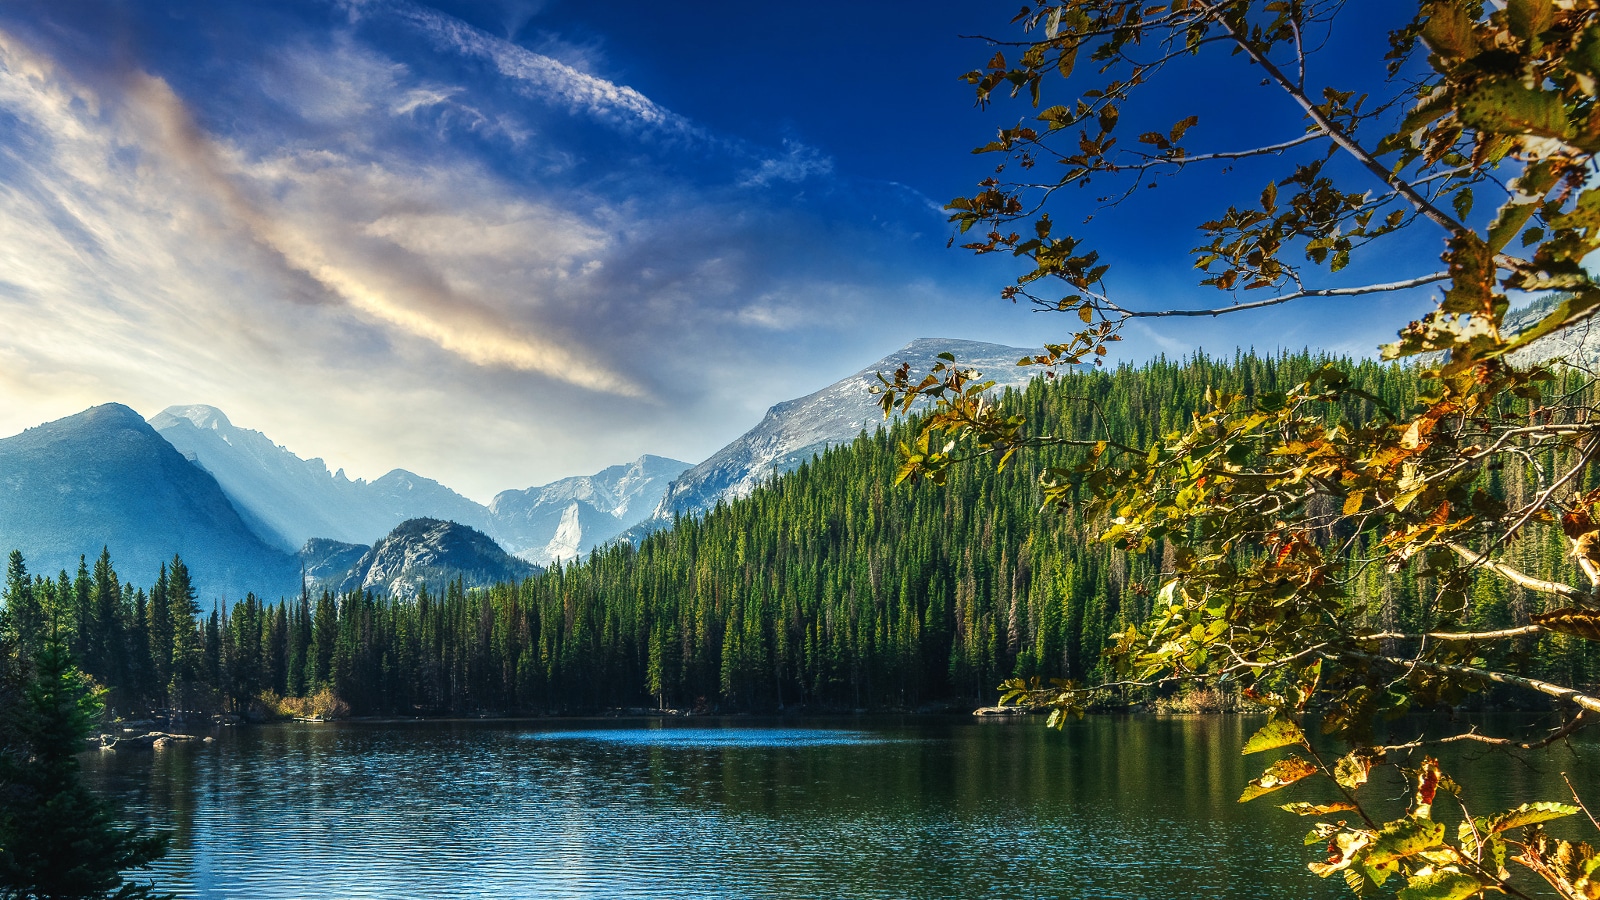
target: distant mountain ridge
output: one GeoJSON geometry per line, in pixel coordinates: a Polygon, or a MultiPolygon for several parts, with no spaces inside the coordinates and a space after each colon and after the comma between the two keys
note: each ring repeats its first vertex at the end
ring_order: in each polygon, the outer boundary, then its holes
{"type": "Polygon", "coordinates": [[[186,557],[204,595],[291,594],[310,584],[332,588],[358,587],[405,593],[453,572],[464,577],[524,577],[537,564],[571,560],[611,540],[630,539],[751,492],[756,486],[883,422],[874,394],[875,374],[906,363],[925,371],[945,351],[1002,385],[1022,386],[1039,370],[1015,365],[1026,349],[969,341],[923,338],[810,395],[774,405],[759,424],[697,466],[655,455],[528,489],[502,491],[485,507],[426,477],[398,468],[371,482],[331,472],[321,458],[303,459],[259,432],[237,426],[215,406],[172,406],[145,421],[125,405],[107,404],[0,440],[0,551],[21,548],[36,573],[76,567],[77,558],[109,545],[119,567],[141,581],[176,552],[186,557]]]}
{"type": "Polygon", "coordinates": [[[21,550],[31,571],[43,575],[76,570],[80,555],[94,556],[108,546],[119,571],[135,582],[153,581],[160,565],[180,553],[194,574],[196,587],[205,595],[241,597],[249,590],[268,595],[298,590],[297,564],[292,555],[261,540],[210,473],[192,464],[132,409],[113,402],[0,439],[0,548],[21,550]]]}
{"type": "Polygon", "coordinates": [[[221,410],[205,405],[171,406],[150,419],[151,426],[187,457],[212,474],[262,538],[291,553],[314,537],[367,545],[406,519],[427,516],[452,520],[483,530],[492,529],[489,510],[439,483],[398,468],[371,482],[347,479],[342,469],[331,474],[321,458],[301,459],[260,432],[235,426],[221,410]]]}
{"type": "Polygon", "coordinates": [[[889,372],[908,362],[914,370],[927,371],[935,364],[940,353],[951,352],[962,366],[976,369],[999,387],[1024,385],[1042,370],[1017,365],[1018,360],[1039,351],[981,342],[938,338],[919,339],[849,376],[808,395],[772,406],[759,424],[703,462],[687,470],[672,483],[648,520],[629,532],[630,539],[671,524],[674,515],[706,512],[718,503],[740,499],[777,474],[792,470],[829,447],[854,440],[863,430],[875,430],[885,419],[870,388],[878,384],[877,372],[889,372]]]}
{"type": "Polygon", "coordinates": [[[691,467],[688,463],[647,454],[630,464],[609,467],[594,475],[565,478],[547,485],[497,494],[489,506],[497,533],[508,550],[539,565],[574,558],[622,533],[656,507],[672,480],[691,467]]]}
{"type": "Polygon", "coordinates": [[[655,507],[671,479],[690,464],[648,454],[631,463],[611,467],[593,475],[569,477],[546,485],[501,492],[488,507],[470,500],[436,481],[399,468],[371,482],[346,477],[343,470],[331,473],[321,458],[303,459],[260,432],[235,426],[220,409],[203,405],[172,406],[151,418],[149,423],[179,451],[215,477],[251,528],[265,541],[291,553],[315,538],[368,546],[406,520],[428,518],[457,522],[489,535],[511,552],[537,564],[574,558],[607,541],[655,507]]]}

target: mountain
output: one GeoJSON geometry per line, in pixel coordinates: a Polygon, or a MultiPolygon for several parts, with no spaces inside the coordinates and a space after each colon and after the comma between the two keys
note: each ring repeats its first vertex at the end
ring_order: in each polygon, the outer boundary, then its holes
{"type": "Polygon", "coordinates": [[[0,550],[20,549],[33,573],[48,575],[63,569],[75,571],[81,554],[92,558],[108,546],[119,573],[138,584],[153,581],[160,565],[180,553],[191,570],[204,602],[222,595],[238,597],[250,590],[268,596],[298,591],[297,562],[280,548],[263,541],[229,499],[216,479],[186,458],[129,407],[113,402],[0,439],[0,550]]]}
{"type": "Polygon", "coordinates": [[[1039,351],[987,343],[938,338],[917,340],[851,375],[807,396],[774,405],[757,426],[674,480],[649,519],[628,533],[630,538],[670,524],[675,514],[705,512],[721,502],[743,497],[776,474],[790,471],[830,446],[854,440],[863,430],[874,430],[885,420],[870,388],[878,383],[876,373],[892,371],[907,362],[914,371],[928,371],[937,361],[938,353],[951,352],[961,365],[975,368],[1001,386],[1021,386],[1041,371],[1037,368],[1016,366],[1018,359],[1039,351]]]}
{"type": "Polygon", "coordinates": [[[292,553],[314,537],[367,545],[407,519],[425,516],[461,522],[480,529],[492,530],[490,510],[436,482],[399,468],[371,482],[347,479],[342,469],[331,474],[321,458],[302,459],[259,432],[234,426],[222,411],[208,405],[172,406],[150,419],[151,426],[184,455],[212,474],[260,538],[292,553]]]}
{"type": "Polygon", "coordinates": [[[490,504],[496,535],[510,552],[539,564],[572,559],[609,540],[651,513],[659,504],[672,480],[691,467],[688,463],[647,454],[629,464],[613,466],[593,475],[566,478],[543,486],[500,492],[490,504]]]}
{"type": "Polygon", "coordinates": [[[234,425],[221,410],[206,405],[172,406],[151,418],[150,424],[178,450],[215,477],[247,523],[264,540],[291,553],[313,539],[366,547],[402,522],[420,517],[460,522],[487,534],[515,553],[538,564],[576,557],[607,541],[651,513],[671,481],[690,464],[648,455],[628,464],[611,467],[593,475],[571,477],[545,485],[501,492],[487,508],[426,477],[398,468],[371,482],[347,479],[342,469],[331,474],[321,458],[303,459],[259,432],[234,425]]]}
{"type": "MultiPolygon", "coordinates": [[[[343,573],[319,578],[309,586],[342,592],[358,589],[371,590],[394,597],[414,597],[423,585],[440,590],[459,577],[470,587],[521,580],[540,571],[538,567],[508,554],[485,533],[458,523],[418,517],[402,523],[363,553],[343,573]]],[[[306,546],[305,553],[321,553],[325,570],[328,561],[347,553],[350,548],[323,541],[318,547],[306,546]]]]}
{"type": "MultiPolygon", "coordinates": [[[[1571,326],[1553,332],[1533,341],[1526,347],[1512,354],[1512,361],[1523,365],[1557,360],[1573,365],[1592,367],[1600,363],[1600,323],[1594,315],[1571,326]]],[[[1554,309],[1564,295],[1549,295],[1536,300],[1526,306],[1508,311],[1504,321],[1504,330],[1511,333],[1519,332],[1531,326],[1554,309]]]]}
{"type": "Polygon", "coordinates": [[[298,554],[306,586],[317,590],[326,585],[330,589],[344,585],[346,577],[369,550],[370,546],[342,542],[329,539],[314,538],[307,541],[298,554]]]}

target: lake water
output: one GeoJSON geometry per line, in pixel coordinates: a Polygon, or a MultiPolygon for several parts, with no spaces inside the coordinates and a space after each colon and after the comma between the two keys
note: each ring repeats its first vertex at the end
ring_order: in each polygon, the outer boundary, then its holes
{"type": "MultiPolygon", "coordinates": [[[[128,813],[174,827],[175,845],[154,876],[161,887],[186,897],[223,898],[810,898],[1313,898],[1349,896],[1341,882],[1316,879],[1303,868],[1315,851],[1300,845],[1308,824],[1270,804],[1317,797],[1302,784],[1246,806],[1234,800],[1271,756],[1240,758],[1239,747],[1261,720],[1237,717],[1092,717],[1052,733],[1038,720],[857,718],[793,724],[746,719],[296,724],[223,729],[213,746],[85,757],[90,781],[118,798],[128,813]]],[[[1536,767],[1474,749],[1460,766],[1485,813],[1505,798],[1568,799],[1558,771],[1571,771],[1589,796],[1600,796],[1600,745],[1582,744],[1536,767]]]]}

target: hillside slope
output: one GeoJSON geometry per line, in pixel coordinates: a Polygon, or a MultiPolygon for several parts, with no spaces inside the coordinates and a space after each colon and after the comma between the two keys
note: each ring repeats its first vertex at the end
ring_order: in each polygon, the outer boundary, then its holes
{"type": "Polygon", "coordinates": [[[0,548],[21,550],[31,571],[42,574],[76,570],[80,555],[94,556],[108,546],[122,573],[152,581],[160,565],[180,553],[191,569],[203,598],[242,596],[247,590],[271,596],[298,591],[297,565],[288,553],[259,539],[212,476],[183,456],[132,409],[113,402],[0,439],[0,548]]]}

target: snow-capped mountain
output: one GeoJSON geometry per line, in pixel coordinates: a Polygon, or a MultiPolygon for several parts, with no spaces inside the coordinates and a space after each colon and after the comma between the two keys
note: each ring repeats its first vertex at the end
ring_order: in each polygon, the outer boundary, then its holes
{"type": "MultiPolygon", "coordinates": [[[[509,581],[517,581],[539,572],[538,567],[512,556],[481,531],[457,523],[419,517],[402,523],[361,555],[346,571],[314,580],[308,578],[308,587],[342,592],[359,589],[399,597],[414,597],[424,584],[437,591],[460,577],[468,587],[486,586],[509,581]]],[[[333,558],[350,549],[327,544],[319,549],[336,551],[333,558]]]]}
{"type": "Polygon", "coordinates": [[[541,486],[500,492],[489,505],[498,538],[509,551],[540,565],[575,558],[618,535],[654,510],[673,479],[691,467],[688,463],[647,454],[629,464],[613,466],[593,475],[566,478],[541,486]]]}
{"type": "Polygon", "coordinates": [[[538,564],[581,556],[650,514],[672,480],[690,464],[650,455],[591,475],[570,477],[542,486],[501,492],[487,508],[426,477],[399,468],[371,482],[347,478],[342,469],[331,473],[321,458],[303,459],[260,432],[234,425],[221,410],[205,405],[173,406],[151,418],[149,423],[179,451],[214,476],[252,530],[269,543],[294,553],[314,538],[366,547],[406,520],[422,517],[456,522],[486,533],[513,553],[538,564]]]}
{"type": "Polygon", "coordinates": [[[293,553],[314,537],[368,545],[407,519],[425,516],[456,521],[483,530],[493,530],[489,509],[432,480],[399,468],[373,481],[347,479],[342,469],[331,474],[321,458],[302,459],[257,431],[234,426],[221,410],[205,405],[173,406],[151,418],[149,423],[180,452],[214,476],[245,519],[262,539],[293,553]]]}
{"type": "Polygon", "coordinates": [[[721,502],[743,497],[774,476],[791,470],[831,446],[853,440],[864,430],[874,430],[884,421],[871,387],[878,384],[876,373],[889,372],[908,362],[914,371],[929,371],[940,353],[951,352],[962,366],[974,368],[1001,387],[1023,385],[1042,370],[1017,366],[1017,360],[1039,351],[980,342],[936,338],[917,340],[849,376],[809,395],[774,405],[756,427],[675,479],[649,519],[631,536],[670,524],[674,514],[705,512],[721,502]]]}
{"type": "Polygon", "coordinates": [[[298,591],[301,580],[331,588],[367,588],[404,593],[460,573],[475,582],[523,576],[534,564],[570,560],[620,536],[634,537],[671,523],[674,514],[699,512],[750,493],[756,486],[883,421],[870,389],[877,373],[907,363],[925,372],[944,351],[1002,385],[1022,385],[1039,370],[1015,365],[1028,350],[968,341],[924,338],[811,395],[777,404],[756,427],[697,466],[649,455],[624,465],[527,489],[504,491],[485,507],[430,479],[399,469],[371,482],[329,471],[322,459],[302,459],[257,431],[235,426],[221,410],[203,405],[171,407],[145,422],[125,406],[108,404],[0,441],[0,550],[19,547],[36,572],[75,567],[78,554],[93,554],[105,543],[131,578],[147,581],[160,562],[181,551],[207,593],[237,595],[249,589],[267,596],[298,591]]]}

